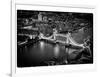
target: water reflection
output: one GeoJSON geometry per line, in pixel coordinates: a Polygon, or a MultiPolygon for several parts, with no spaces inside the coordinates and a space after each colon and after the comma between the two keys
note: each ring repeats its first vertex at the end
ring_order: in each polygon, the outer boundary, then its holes
{"type": "Polygon", "coordinates": [[[54,61],[56,57],[56,59],[59,63],[60,62],[64,60],[64,58],[65,60],[67,56],[65,50],[66,52],[65,47],[62,46],[58,44],[54,45],[56,44],[49,43],[44,41],[41,41],[37,42],[38,43],[31,45],[33,46],[29,46],[25,48],[22,48],[18,49],[17,55],[18,53],[17,57],[18,63],[17,63],[19,67],[22,66],[22,67],[35,66],[44,66],[47,64],[44,64],[45,62],[53,60],[54,61]]]}
{"type": "Polygon", "coordinates": [[[59,49],[60,51],[58,43],[54,48],[54,54],[57,58],[59,54],[59,49]]]}
{"type": "Polygon", "coordinates": [[[43,51],[45,46],[44,47],[44,42],[42,40],[40,43],[40,47],[41,51],[43,51]]]}
{"type": "Polygon", "coordinates": [[[66,53],[69,53],[69,48],[66,48],[66,53]]]}

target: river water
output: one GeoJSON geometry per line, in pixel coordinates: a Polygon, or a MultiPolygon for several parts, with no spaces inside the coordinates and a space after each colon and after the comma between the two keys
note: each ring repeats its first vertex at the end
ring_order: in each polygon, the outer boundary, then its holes
{"type": "Polygon", "coordinates": [[[54,44],[43,41],[40,41],[30,46],[26,46],[18,48],[17,51],[17,66],[20,67],[24,67],[39,66],[46,66],[46,64],[43,64],[48,61],[54,60],[55,57],[58,61],[60,61],[67,60],[68,56],[69,53],[70,55],[73,51],[77,51],[75,50],[77,49],[65,48],[65,46],[57,44],[54,44]]]}

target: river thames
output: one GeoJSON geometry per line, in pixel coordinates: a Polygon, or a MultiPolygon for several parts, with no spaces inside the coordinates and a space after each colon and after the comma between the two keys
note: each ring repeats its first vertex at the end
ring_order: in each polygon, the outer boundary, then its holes
{"type": "MultiPolygon", "coordinates": [[[[24,66],[24,67],[28,66],[26,67],[33,66],[45,66],[46,64],[46,62],[51,61],[55,61],[53,60],[57,59],[55,60],[59,62],[64,61],[68,59],[68,54],[71,54],[72,52],[77,50],[78,49],[65,48],[65,46],[58,44],[54,44],[43,41],[38,41],[38,42],[30,46],[26,46],[19,48],[18,48],[17,52],[18,50],[17,55],[17,59],[18,63],[17,63],[19,67],[24,66]]],[[[71,58],[74,57],[73,55],[71,58]]]]}

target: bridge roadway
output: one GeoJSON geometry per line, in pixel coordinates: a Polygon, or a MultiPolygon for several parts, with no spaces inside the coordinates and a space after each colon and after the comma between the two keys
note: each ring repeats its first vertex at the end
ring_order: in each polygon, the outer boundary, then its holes
{"type": "MultiPolygon", "coordinates": [[[[70,33],[66,34],[67,35],[61,34],[54,34],[51,36],[47,37],[45,36],[41,33],[40,32],[39,39],[42,39],[50,41],[54,43],[60,43],[64,45],[70,45],[78,47],[80,47],[84,48],[83,44],[80,44],[78,43],[72,38],[70,33]],[[66,39],[66,41],[58,40],[55,38],[58,36],[67,38],[66,39]]],[[[19,35],[26,36],[30,37],[30,39],[37,37],[35,35],[23,34],[17,34],[19,35]]]]}
{"type": "Polygon", "coordinates": [[[53,34],[52,36],[48,37],[46,37],[42,34],[41,33],[39,37],[41,38],[39,39],[43,39],[54,42],[54,43],[58,43],[56,42],[61,43],[65,45],[69,45],[69,44],[73,46],[80,47],[84,48],[83,44],[79,44],[70,36],[72,35],[68,33],[67,35],[59,34],[53,34]],[[57,41],[56,36],[59,36],[67,38],[66,39],[66,41],[58,40],[57,41]],[[54,38],[53,39],[53,37],[54,37],[54,38]]]}

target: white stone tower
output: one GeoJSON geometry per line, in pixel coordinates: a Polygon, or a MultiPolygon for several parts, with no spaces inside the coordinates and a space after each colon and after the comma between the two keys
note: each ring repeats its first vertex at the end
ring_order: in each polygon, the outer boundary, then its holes
{"type": "Polygon", "coordinates": [[[42,13],[40,11],[38,15],[38,20],[41,21],[42,21],[42,13]]]}

